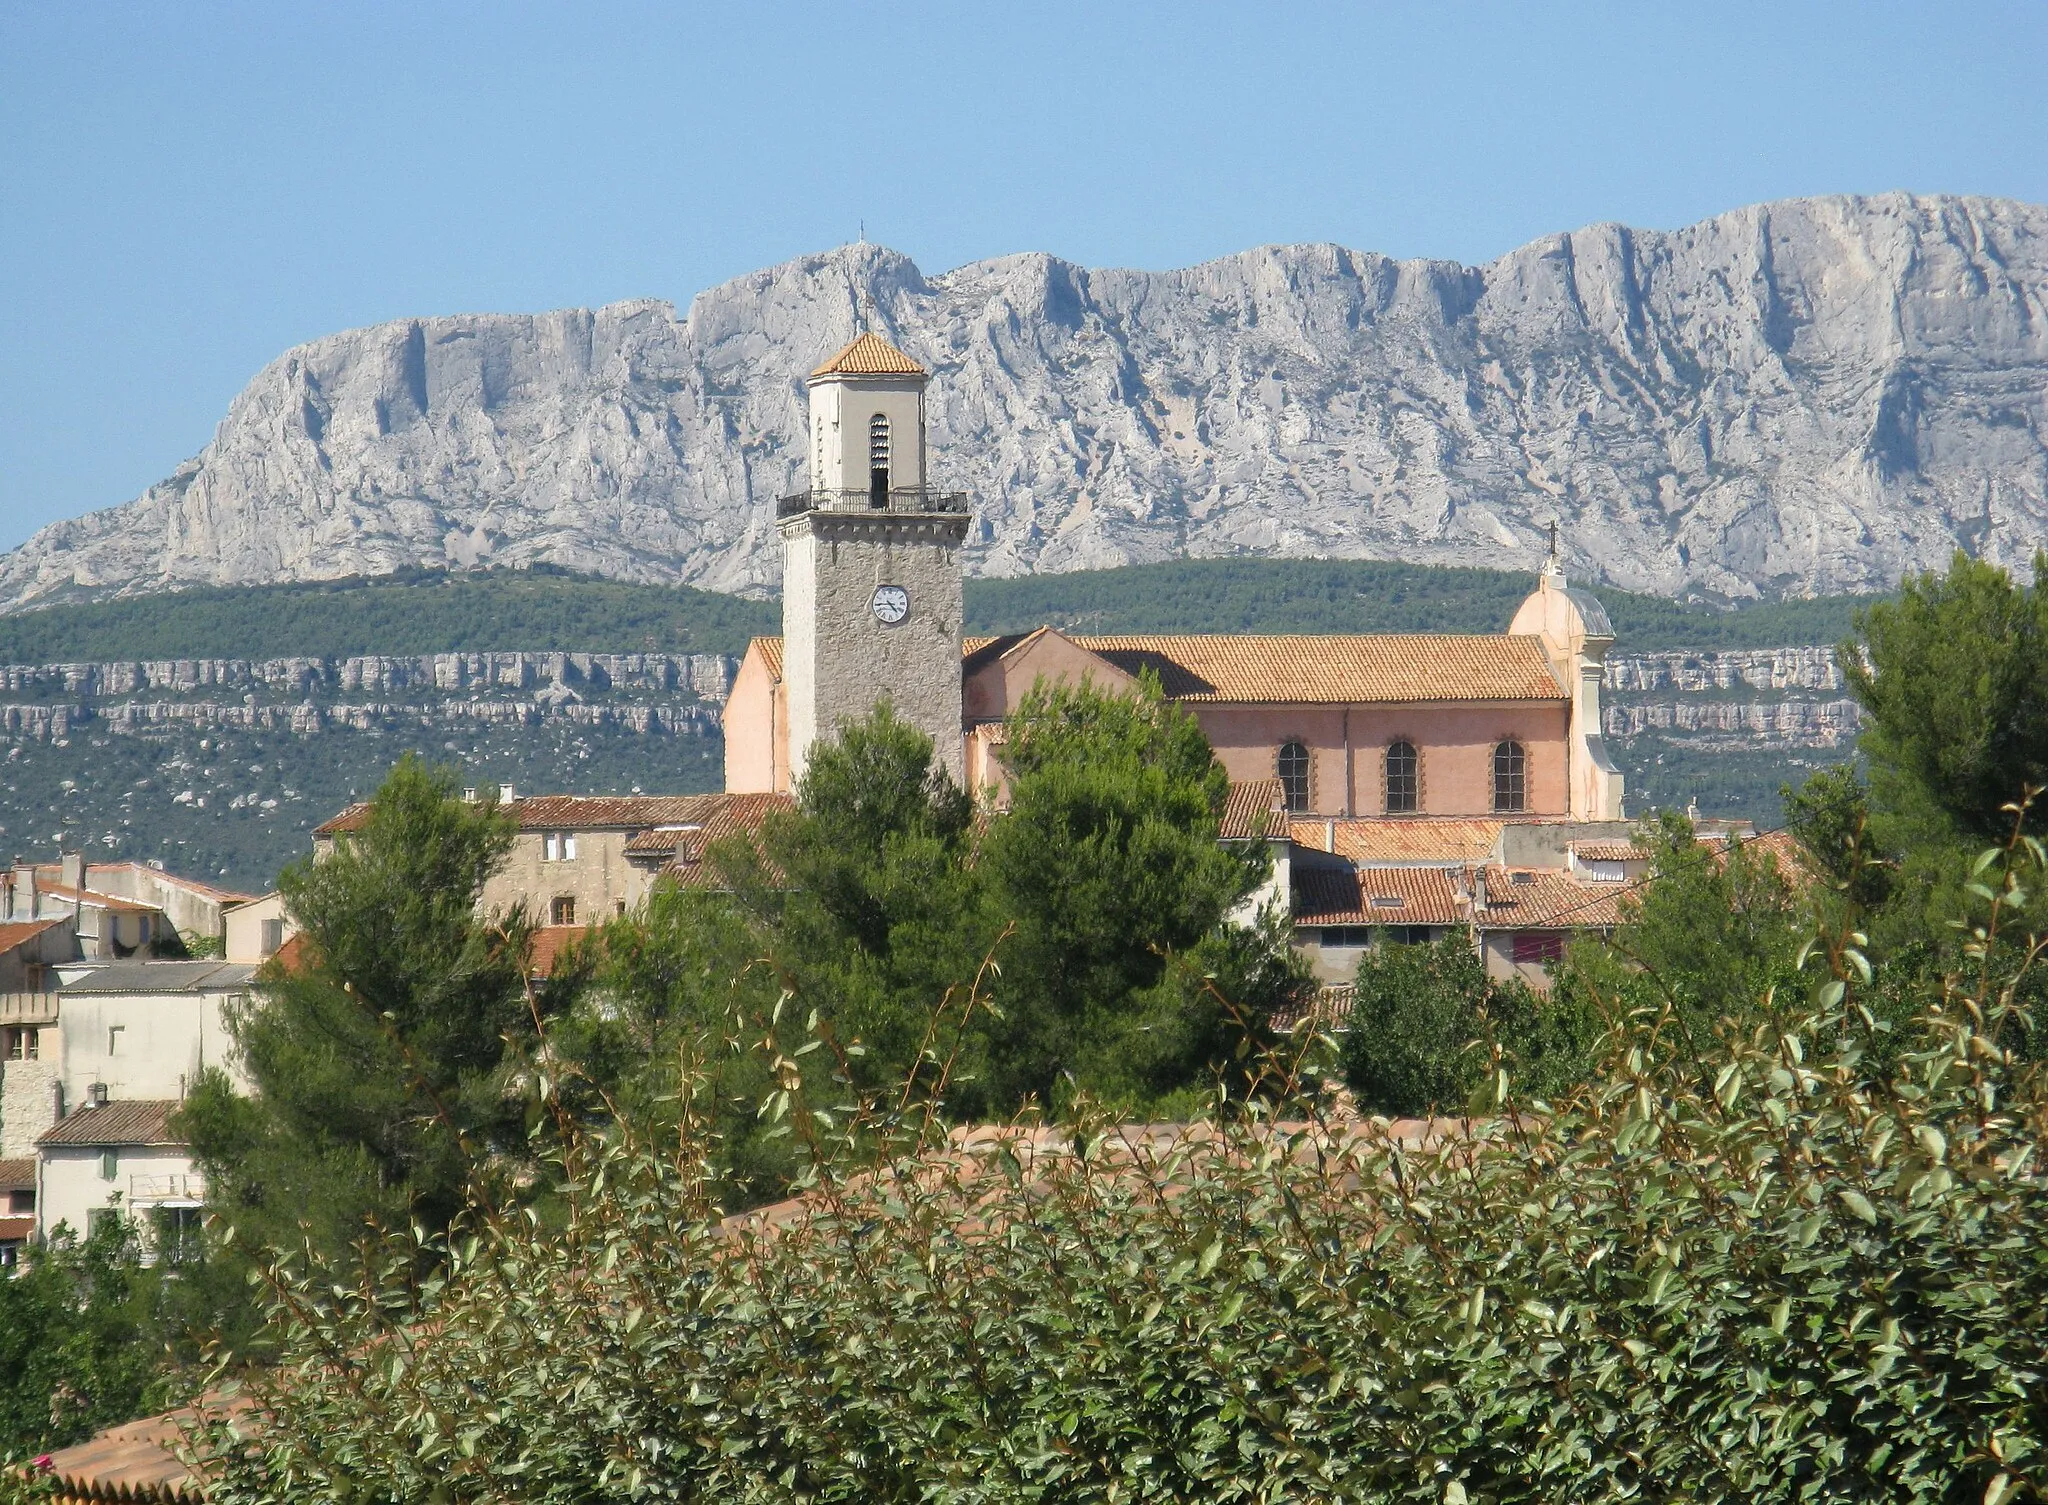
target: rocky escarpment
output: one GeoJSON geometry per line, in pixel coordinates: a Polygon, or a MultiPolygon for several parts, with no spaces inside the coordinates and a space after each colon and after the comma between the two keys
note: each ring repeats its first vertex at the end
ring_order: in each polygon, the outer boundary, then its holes
{"type": "Polygon", "coordinates": [[[700,294],[684,316],[655,301],[546,314],[425,317],[337,335],[286,352],[236,399],[207,449],[135,502],[47,528],[0,562],[0,606],[211,583],[327,578],[401,568],[543,561],[625,578],[764,592],[778,579],[773,498],[800,483],[803,372],[855,331],[858,310],[937,373],[930,416],[943,482],[976,494],[970,568],[996,575],[1241,553],[1529,566],[1556,517],[1575,574],[1632,589],[1738,598],[1878,589],[1963,547],[2001,561],[2023,561],[2048,532],[2048,209],[2009,201],[1891,195],[1764,204],[1668,233],[1605,225],[1543,239],[1483,267],[1391,259],[1328,245],[1267,247],[1179,272],[1092,271],[1041,254],[1004,257],[927,278],[904,256],[866,245],[795,260],[700,294]]]}

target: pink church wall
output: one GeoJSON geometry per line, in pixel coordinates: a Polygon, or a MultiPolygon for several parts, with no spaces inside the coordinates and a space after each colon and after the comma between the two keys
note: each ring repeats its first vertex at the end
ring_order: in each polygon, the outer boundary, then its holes
{"type": "Polygon", "coordinates": [[[1384,814],[1382,757],[1388,744],[1402,737],[1416,745],[1420,756],[1420,815],[1482,815],[1492,813],[1492,758],[1495,745],[1510,737],[1521,742],[1527,755],[1527,814],[1564,815],[1568,809],[1566,705],[1553,703],[1456,706],[1189,704],[1233,782],[1275,778],[1278,748],[1288,741],[1302,741],[1311,751],[1311,813],[1370,816],[1384,814]]]}
{"type": "Polygon", "coordinates": [[[725,746],[725,790],[735,793],[787,792],[789,786],[787,717],[780,680],[772,676],[759,650],[750,650],[738,668],[722,718],[725,746]]]}

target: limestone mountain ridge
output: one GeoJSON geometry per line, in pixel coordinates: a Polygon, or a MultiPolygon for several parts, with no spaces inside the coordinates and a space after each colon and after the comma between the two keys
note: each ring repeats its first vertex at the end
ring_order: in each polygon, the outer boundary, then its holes
{"type": "Polygon", "coordinates": [[[1803,199],[1743,208],[1673,232],[1600,225],[1544,238],[1483,266],[1386,257],[1326,244],[1263,247],[1179,271],[1091,270],[1039,253],[998,257],[927,277],[903,254],[866,244],[798,258],[701,292],[684,312],[652,298],[590,310],[413,318],[336,334],[286,351],[239,393],[206,449],[135,501],[48,526],[0,560],[0,609],[179,588],[542,562],[618,578],[763,594],[779,581],[775,498],[804,485],[804,374],[867,323],[928,366],[935,483],[974,494],[969,571],[998,576],[1249,553],[1533,568],[1555,518],[1573,575],[1631,590],[1730,600],[1874,590],[1945,561],[1956,546],[2016,566],[2048,541],[2048,208],[2008,200],[1890,194],[1803,199]]]}

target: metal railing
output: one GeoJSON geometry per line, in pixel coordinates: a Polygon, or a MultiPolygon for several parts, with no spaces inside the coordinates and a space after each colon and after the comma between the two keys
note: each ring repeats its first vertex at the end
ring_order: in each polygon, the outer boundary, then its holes
{"type": "Polygon", "coordinates": [[[0,1024],[30,1026],[54,1024],[58,1018],[59,994],[53,991],[45,992],[12,992],[0,993],[0,1024]]]}
{"type": "Polygon", "coordinates": [[[777,503],[777,518],[783,518],[815,511],[848,512],[881,512],[923,514],[967,514],[969,495],[964,492],[948,492],[930,487],[891,488],[879,506],[876,494],[866,488],[819,488],[784,496],[777,503]]]}
{"type": "Polygon", "coordinates": [[[160,1174],[130,1174],[129,1206],[182,1202],[201,1203],[204,1199],[205,1186],[203,1175],[196,1172],[160,1174]]]}

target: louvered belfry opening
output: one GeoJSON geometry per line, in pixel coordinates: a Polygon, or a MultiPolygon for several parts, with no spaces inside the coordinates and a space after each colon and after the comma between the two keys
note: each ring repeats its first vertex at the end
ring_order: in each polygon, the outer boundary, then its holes
{"type": "Polygon", "coordinates": [[[869,426],[870,474],[869,497],[870,507],[887,508],[890,486],[890,425],[887,416],[878,413],[873,417],[869,426]]]}

